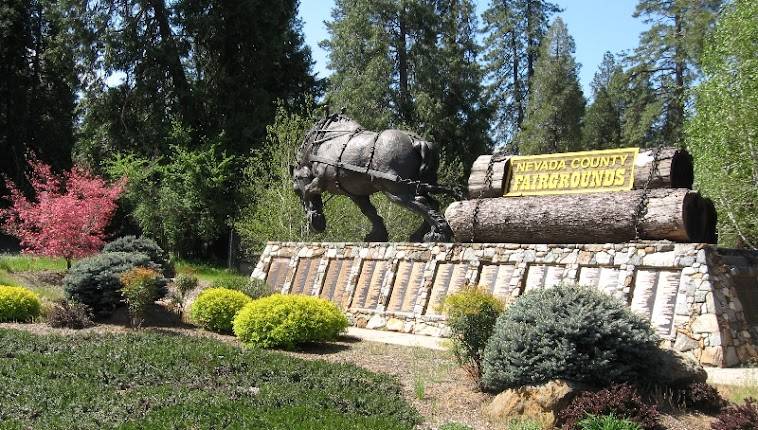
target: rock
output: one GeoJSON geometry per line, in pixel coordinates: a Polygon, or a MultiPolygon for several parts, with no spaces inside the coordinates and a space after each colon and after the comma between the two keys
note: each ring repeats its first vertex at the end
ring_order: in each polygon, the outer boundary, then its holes
{"type": "Polygon", "coordinates": [[[403,331],[404,325],[405,325],[404,321],[396,318],[391,318],[387,321],[386,325],[386,329],[390,331],[396,331],[398,332],[403,331]]]}
{"type": "MultiPolygon", "coordinates": [[[[697,317],[692,325],[692,331],[696,333],[706,333],[715,332],[719,331],[718,320],[716,314],[705,314],[697,317]]],[[[703,297],[703,301],[705,301],[705,297],[703,297]]]]}
{"type": "Polygon", "coordinates": [[[705,365],[715,366],[719,367],[723,365],[723,351],[722,347],[718,346],[712,347],[707,347],[703,349],[702,354],[700,358],[700,362],[705,365]]]}
{"type": "Polygon", "coordinates": [[[693,359],[679,352],[669,349],[658,349],[657,355],[656,359],[657,363],[652,370],[651,380],[655,383],[664,386],[680,386],[698,382],[706,382],[707,378],[707,374],[702,365],[693,359]]]}
{"type": "Polygon", "coordinates": [[[685,352],[696,349],[700,349],[700,345],[698,341],[682,333],[677,335],[673,350],[680,352],[685,352]]]}
{"type": "Polygon", "coordinates": [[[527,386],[507,390],[497,395],[489,405],[485,407],[485,413],[493,422],[506,424],[515,418],[525,418],[534,420],[540,423],[543,428],[553,428],[556,423],[558,412],[567,406],[582,389],[580,385],[562,380],[554,380],[541,385],[527,386]]]}
{"type": "Polygon", "coordinates": [[[369,320],[366,325],[367,330],[368,329],[376,329],[384,327],[386,324],[386,320],[380,315],[373,315],[369,320]]]}

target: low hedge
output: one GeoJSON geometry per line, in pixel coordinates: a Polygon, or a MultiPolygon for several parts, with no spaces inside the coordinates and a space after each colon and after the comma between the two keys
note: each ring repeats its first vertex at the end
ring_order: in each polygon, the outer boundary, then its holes
{"type": "Polygon", "coordinates": [[[300,295],[286,295],[277,294],[255,300],[245,306],[235,318],[233,327],[235,335],[248,346],[264,348],[281,348],[290,349],[300,344],[333,340],[348,326],[348,320],[342,311],[329,301],[316,297],[300,295]]]}
{"type": "Polygon", "coordinates": [[[247,304],[251,302],[252,298],[241,292],[224,288],[209,288],[202,291],[195,300],[192,305],[190,311],[191,319],[198,325],[208,330],[220,333],[231,333],[232,329],[232,324],[236,314],[247,304]]]}
{"type": "Polygon", "coordinates": [[[41,303],[37,295],[31,291],[25,288],[12,286],[0,285],[0,322],[26,322],[31,320],[39,315],[41,310],[41,303]]]}

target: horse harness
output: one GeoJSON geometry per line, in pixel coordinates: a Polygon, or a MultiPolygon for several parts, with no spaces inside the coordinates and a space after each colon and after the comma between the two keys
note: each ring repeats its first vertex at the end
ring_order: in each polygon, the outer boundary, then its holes
{"type": "MultiPolygon", "coordinates": [[[[316,155],[311,154],[309,157],[309,162],[317,162],[334,167],[336,171],[336,184],[338,188],[347,195],[352,195],[341,186],[339,179],[342,170],[367,175],[372,178],[376,178],[410,186],[415,187],[417,195],[428,192],[435,193],[443,193],[455,196],[460,196],[460,192],[444,186],[432,184],[421,181],[407,179],[400,176],[371,168],[375,153],[377,141],[383,131],[377,132],[373,139],[370,157],[366,166],[361,166],[341,161],[350,140],[365,130],[359,127],[354,130],[330,130],[323,128],[317,130],[315,138],[311,145],[318,145],[329,140],[349,134],[349,137],[344,142],[337,160],[334,160],[316,155]],[[323,137],[329,132],[341,132],[342,134],[338,136],[327,138],[323,137]],[[324,133],[319,137],[319,133],[324,133]]],[[[324,124],[324,127],[328,126],[331,121],[331,119],[324,124]]]]}

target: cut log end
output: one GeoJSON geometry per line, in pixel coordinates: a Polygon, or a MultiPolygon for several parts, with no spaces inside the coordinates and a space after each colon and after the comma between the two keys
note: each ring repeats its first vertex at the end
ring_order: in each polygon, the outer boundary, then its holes
{"type": "Polygon", "coordinates": [[[684,188],[691,189],[694,181],[693,162],[692,156],[685,150],[676,150],[672,156],[671,165],[671,188],[684,188]]]}

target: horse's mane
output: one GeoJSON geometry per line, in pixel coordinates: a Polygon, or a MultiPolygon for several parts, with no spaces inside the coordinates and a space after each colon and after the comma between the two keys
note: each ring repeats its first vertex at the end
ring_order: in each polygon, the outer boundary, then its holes
{"type": "Polygon", "coordinates": [[[350,123],[349,130],[359,130],[363,128],[358,122],[343,113],[336,113],[322,117],[317,120],[313,127],[310,128],[299,148],[296,155],[296,160],[299,166],[305,161],[305,156],[310,150],[319,133],[323,132],[334,124],[341,124],[350,123]]]}

